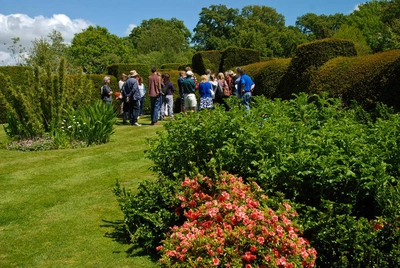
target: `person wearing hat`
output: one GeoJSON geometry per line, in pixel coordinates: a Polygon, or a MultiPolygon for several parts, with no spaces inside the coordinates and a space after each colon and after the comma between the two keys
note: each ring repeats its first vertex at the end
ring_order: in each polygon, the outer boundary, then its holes
{"type": "Polygon", "coordinates": [[[137,79],[139,75],[135,70],[131,70],[130,73],[129,79],[125,82],[124,90],[125,90],[126,97],[126,101],[124,105],[128,105],[128,112],[130,120],[130,124],[133,126],[142,126],[138,123],[138,119],[140,108],[140,101],[141,97],[140,93],[137,79]]]}
{"type": "Polygon", "coordinates": [[[187,78],[182,82],[182,86],[184,95],[184,100],[185,112],[188,110],[195,111],[195,109],[197,105],[196,94],[195,96],[196,84],[193,78],[192,80],[193,75],[194,75],[192,71],[190,71],[190,70],[186,72],[187,78]]]}

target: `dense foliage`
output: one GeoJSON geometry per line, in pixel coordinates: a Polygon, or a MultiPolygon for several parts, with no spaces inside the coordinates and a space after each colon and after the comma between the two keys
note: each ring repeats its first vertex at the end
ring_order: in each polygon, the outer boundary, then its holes
{"type": "MultiPolygon", "coordinates": [[[[302,95],[290,101],[272,101],[256,97],[250,114],[234,107],[235,103],[231,101],[232,108],[228,113],[219,108],[211,112],[205,111],[181,117],[177,116],[175,121],[165,125],[166,131],[159,133],[159,137],[149,141],[150,149],[146,155],[155,162],[154,171],[163,175],[162,184],[178,183],[185,177],[194,177],[199,174],[215,178],[224,170],[242,177],[247,181],[256,181],[266,192],[268,196],[274,196],[278,192],[284,193],[285,197],[298,204],[299,219],[304,225],[306,237],[319,253],[317,264],[333,267],[350,265],[354,266],[373,267],[387,264],[399,266],[399,253],[396,246],[400,240],[399,225],[398,196],[392,193],[398,192],[398,182],[400,157],[399,144],[400,118],[382,106],[374,113],[368,113],[359,108],[344,109],[339,99],[302,95]],[[374,228],[380,221],[384,223],[382,228],[374,228]],[[379,246],[374,245],[379,240],[379,246]]],[[[166,188],[158,181],[154,186],[148,186],[153,199],[166,193],[166,188]]],[[[147,212],[147,218],[155,217],[156,208],[149,203],[148,207],[136,207],[137,211],[147,212]]],[[[171,204],[175,202],[168,198],[168,202],[157,202],[157,207],[165,207],[172,216],[175,212],[171,204]]],[[[126,210],[125,216],[129,226],[136,219],[126,210]]],[[[140,196],[149,196],[148,192],[139,189],[140,196]]],[[[149,227],[146,236],[155,237],[149,227]]],[[[145,220],[141,226],[148,226],[145,220]]],[[[120,204],[128,203],[128,198],[120,204]]]]}
{"type": "Polygon", "coordinates": [[[262,57],[290,57],[292,53],[297,45],[306,42],[306,36],[300,32],[297,28],[291,27],[285,27],[285,23],[284,16],[271,7],[254,5],[255,6],[246,6],[241,9],[230,8],[224,5],[212,5],[208,8],[202,8],[199,21],[195,27],[192,41],[198,50],[223,50],[230,46],[234,46],[259,50],[262,57]]]}
{"type": "Polygon", "coordinates": [[[132,59],[132,47],[129,42],[127,42],[123,39],[113,34],[109,33],[106,28],[98,26],[94,27],[90,26],[80,33],[76,34],[75,35],[72,41],[70,49],[71,60],[76,64],[82,68],[84,72],[98,74],[105,73],[107,66],[114,63],[130,62],[132,59]]]}

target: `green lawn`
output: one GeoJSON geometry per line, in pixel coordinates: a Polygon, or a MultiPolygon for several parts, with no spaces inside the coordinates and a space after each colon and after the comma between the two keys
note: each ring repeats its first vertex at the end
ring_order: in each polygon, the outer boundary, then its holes
{"type": "Polygon", "coordinates": [[[154,179],[154,175],[147,169],[152,165],[151,161],[144,158],[144,151],[147,147],[145,142],[146,138],[154,136],[163,129],[162,125],[151,126],[148,116],[139,120],[143,127],[135,127],[123,125],[117,125],[113,136],[108,144],[79,149],[38,152],[25,152],[11,151],[4,149],[7,139],[2,127],[0,131],[0,267],[152,267],[156,266],[149,256],[131,248],[129,244],[119,239],[118,232],[123,216],[112,190],[117,179],[128,187],[133,189],[144,179],[154,179]]]}

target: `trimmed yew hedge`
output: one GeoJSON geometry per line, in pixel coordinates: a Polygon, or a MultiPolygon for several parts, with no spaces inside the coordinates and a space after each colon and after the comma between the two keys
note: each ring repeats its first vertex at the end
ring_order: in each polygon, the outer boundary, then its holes
{"type": "Polygon", "coordinates": [[[342,57],[331,60],[321,67],[311,81],[310,88],[319,93],[326,90],[332,96],[337,97],[341,96],[343,100],[347,105],[353,99],[367,108],[373,108],[377,101],[381,102],[400,110],[400,92],[399,94],[400,81],[399,77],[400,71],[400,50],[393,50],[391,51],[364,56],[352,57],[342,57]]]}
{"type": "Polygon", "coordinates": [[[260,62],[260,55],[259,51],[250,49],[237,48],[233,47],[229,47],[223,51],[223,55],[222,60],[219,71],[225,71],[231,69],[236,66],[240,66],[247,65],[253,63],[260,62]]]}
{"type": "Polygon", "coordinates": [[[143,77],[145,81],[151,73],[151,68],[149,65],[143,64],[114,64],[107,67],[107,74],[112,75],[118,79],[119,82],[119,80],[123,72],[124,73],[128,75],[131,70],[136,70],[139,75],[143,77]]]}
{"type": "Polygon", "coordinates": [[[222,51],[211,50],[213,51],[202,51],[195,53],[193,57],[192,58],[192,65],[193,69],[196,73],[203,74],[204,74],[206,69],[210,69],[212,72],[217,73],[219,72],[222,59],[223,55],[222,51]]]}
{"type": "Polygon", "coordinates": [[[192,61],[192,65],[195,72],[200,74],[204,74],[206,69],[210,69],[213,73],[223,72],[234,67],[246,65],[260,61],[260,55],[259,51],[248,49],[230,47],[226,49],[218,51],[216,50],[206,51],[202,51],[198,52],[193,56],[192,61]]]}
{"type": "Polygon", "coordinates": [[[276,60],[272,60],[265,62],[260,62],[251,64],[244,67],[247,74],[252,78],[256,85],[254,92],[254,95],[263,95],[269,98],[279,97],[279,86],[282,80],[288,69],[291,59],[280,59],[276,60]]]}
{"type": "Polygon", "coordinates": [[[191,63],[165,63],[167,64],[162,64],[160,68],[160,69],[164,69],[179,70],[186,70],[184,69],[188,66],[191,66],[191,63]]]}
{"type": "Polygon", "coordinates": [[[290,99],[293,93],[305,92],[309,92],[309,87],[310,81],[317,70],[324,64],[331,59],[341,56],[356,56],[357,54],[354,45],[354,43],[348,40],[336,39],[323,39],[298,46],[295,52],[287,72],[283,79],[279,90],[283,99],[290,99]]]}

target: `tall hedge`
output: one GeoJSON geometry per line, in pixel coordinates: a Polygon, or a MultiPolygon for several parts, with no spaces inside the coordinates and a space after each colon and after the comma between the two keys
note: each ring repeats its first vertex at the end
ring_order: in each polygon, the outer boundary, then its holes
{"type": "Polygon", "coordinates": [[[370,108],[374,107],[377,101],[381,102],[400,110],[400,50],[394,50],[365,56],[351,57],[342,57],[330,60],[318,70],[311,81],[310,88],[319,93],[326,90],[331,96],[338,97],[342,97],[345,103],[349,103],[351,100],[355,100],[366,108],[370,108]]]}
{"type": "Polygon", "coordinates": [[[107,66],[107,74],[112,75],[118,79],[118,82],[122,74],[123,73],[127,74],[128,75],[131,70],[136,70],[139,74],[141,76],[145,79],[151,74],[151,66],[150,66],[146,64],[113,64],[109,66],[107,66]]]}
{"type": "Polygon", "coordinates": [[[292,93],[308,92],[310,81],[317,70],[324,64],[331,59],[342,56],[346,57],[351,56],[356,56],[357,54],[354,43],[348,40],[338,39],[325,39],[303,44],[298,46],[294,53],[294,57],[293,57],[287,72],[283,78],[279,90],[283,98],[287,99],[291,98],[292,93]]]}
{"type": "Polygon", "coordinates": [[[231,47],[229,47],[223,51],[223,55],[222,60],[219,71],[224,71],[234,68],[232,67],[247,65],[253,63],[259,62],[260,60],[260,52],[256,50],[239,48],[231,47]]]}
{"type": "Polygon", "coordinates": [[[277,60],[270,60],[270,61],[254,63],[243,67],[247,74],[252,78],[256,86],[253,95],[263,95],[268,98],[280,97],[279,86],[288,69],[291,59],[279,59],[277,60]]]}
{"type": "Polygon", "coordinates": [[[186,67],[189,66],[191,67],[191,63],[165,63],[167,64],[162,64],[160,67],[160,69],[164,69],[179,70],[185,70],[186,67]]]}
{"type": "Polygon", "coordinates": [[[237,48],[233,47],[228,48],[220,51],[211,50],[213,51],[202,51],[198,52],[193,56],[192,61],[192,65],[195,72],[200,74],[204,74],[206,69],[210,69],[213,73],[223,72],[234,67],[238,66],[242,66],[261,61],[260,60],[260,55],[259,51],[248,49],[237,48]]]}
{"type": "Polygon", "coordinates": [[[192,58],[192,67],[195,72],[200,74],[204,74],[206,69],[210,69],[212,72],[217,73],[219,72],[220,68],[221,61],[223,56],[223,52],[221,51],[217,51],[214,50],[210,51],[202,51],[195,53],[193,57],[192,58]]]}

